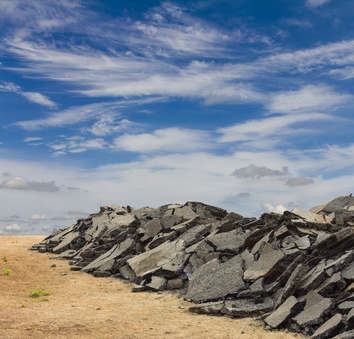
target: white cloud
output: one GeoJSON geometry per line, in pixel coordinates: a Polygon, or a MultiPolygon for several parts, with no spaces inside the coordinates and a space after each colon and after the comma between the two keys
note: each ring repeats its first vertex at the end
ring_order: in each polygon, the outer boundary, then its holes
{"type": "Polygon", "coordinates": [[[13,225],[9,225],[4,228],[4,231],[7,232],[18,232],[22,231],[22,229],[19,225],[18,227],[18,224],[11,224],[13,225]]]}
{"type": "Polygon", "coordinates": [[[297,178],[292,178],[288,179],[285,185],[292,186],[290,187],[302,186],[314,183],[314,180],[310,178],[302,177],[295,177],[297,178]]]}
{"type": "Polygon", "coordinates": [[[274,212],[280,214],[284,214],[282,213],[288,209],[283,206],[283,205],[272,206],[272,205],[268,203],[264,203],[263,205],[262,203],[262,207],[269,212],[274,212]]]}
{"type": "Polygon", "coordinates": [[[30,190],[39,191],[50,192],[54,192],[59,190],[59,187],[55,185],[55,181],[48,182],[44,182],[30,181],[23,177],[17,176],[3,182],[0,186],[0,188],[4,189],[17,190],[30,190]]]}
{"type": "Polygon", "coordinates": [[[23,140],[25,141],[23,142],[30,143],[34,141],[40,141],[44,139],[40,137],[27,137],[23,140]]]}
{"type": "Polygon", "coordinates": [[[114,144],[117,149],[126,151],[142,153],[159,152],[189,152],[199,150],[207,149],[212,147],[209,141],[208,135],[209,134],[200,130],[196,130],[177,128],[166,128],[157,130],[150,134],[125,134],[115,139],[114,144]]]}
{"type": "Polygon", "coordinates": [[[281,170],[277,170],[271,169],[265,166],[257,166],[253,164],[251,164],[246,167],[240,168],[241,169],[236,169],[232,174],[232,175],[243,178],[258,178],[268,176],[285,176],[289,175],[289,172],[288,167],[284,166],[281,170]]]}
{"type": "MultiPolygon", "coordinates": [[[[217,140],[222,143],[229,142],[247,142],[248,145],[259,148],[269,148],[282,142],[290,136],[296,134],[297,138],[301,134],[308,131],[307,124],[312,121],[331,120],[335,118],[327,114],[316,113],[301,113],[294,115],[290,115],[271,117],[263,119],[253,120],[227,127],[217,129],[217,132],[222,135],[217,140]],[[303,123],[302,128],[292,128],[291,125],[303,123]]],[[[312,128],[312,134],[314,131],[312,128]]]]}
{"type": "Polygon", "coordinates": [[[135,100],[124,100],[111,102],[91,104],[79,106],[70,107],[64,110],[50,114],[46,117],[41,119],[22,121],[17,122],[12,125],[14,125],[30,131],[38,130],[53,127],[60,127],[74,124],[94,119],[98,119],[100,120],[107,116],[120,116],[119,109],[123,107],[134,105],[138,106],[147,103],[157,102],[161,100],[161,98],[147,98],[149,99],[135,100]]]}
{"type": "Polygon", "coordinates": [[[56,107],[56,104],[47,97],[39,93],[33,92],[27,92],[23,91],[20,87],[12,83],[3,83],[1,84],[0,85],[0,91],[7,92],[13,92],[25,97],[25,98],[31,102],[39,104],[39,105],[46,106],[51,108],[56,107]]]}
{"type": "Polygon", "coordinates": [[[44,214],[34,214],[30,217],[30,221],[46,220],[46,215],[44,214]]]}
{"type": "Polygon", "coordinates": [[[328,110],[336,107],[337,106],[342,106],[353,100],[353,96],[346,94],[340,94],[333,91],[329,86],[322,85],[316,86],[312,85],[308,85],[297,91],[290,91],[277,93],[272,96],[267,108],[274,113],[281,113],[285,114],[289,113],[310,112],[317,112],[321,111],[328,112],[328,110]]]}
{"type": "Polygon", "coordinates": [[[330,2],[332,0],[306,0],[306,2],[307,6],[312,7],[318,7],[330,2]]]}

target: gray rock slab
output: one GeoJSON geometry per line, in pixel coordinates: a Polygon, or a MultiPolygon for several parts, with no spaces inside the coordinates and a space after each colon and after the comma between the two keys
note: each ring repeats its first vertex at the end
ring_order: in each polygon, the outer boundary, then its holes
{"type": "Polygon", "coordinates": [[[219,301],[217,302],[205,303],[192,306],[189,309],[190,312],[200,314],[209,314],[216,315],[221,313],[221,309],[223,308],[224,304],[224,302],[223,301],[219,301]]]}
{"type": "Polygon", "coordinates": [[[162,244],[168,241],[170,241],[176,238],[177,237],[177,233],[174,231],[170,231],[172,232],[164,233],[160,233],[155,236],[152,240],[151,242],[146,245],[146,250],[150,250],[161,245],[162,244]]]}
{"type": "Polygon", "coordinates": [[[119,271],[120,275],[125,279],[131,281],[135,278],[135,274],[133,270],[131,269],[129,265],[125,265],[121,267],[120,266],[119,271]]]}
{"type": "MultiPolygon", "coordinates": [[[[174,241],[172,242],[168,241],[151,250],[142,253],[126,261],[135,273],[137,277],[141,278],[146,275],[154,272],[161,268],[160,260],[164,259],[169,258],[181,251],[185,249],[185,245],[183,241],[174,241]]],[[[166,264],[165,260],[162,264],[166,264]]]]}
{"type": "Polygon", "coordinates": [[[206,241],[214,247],[216,251],[221,252],[226,252],[236,254],[238,254],[243,246],[246,237],[245,233],[238,230],[231,230],[233,231],[217,234],[211,235],[206,238],[206,241]]]}
{"type": "Polygon", "coordinates": [[[346,314],[353,309],[354,309],[354,301],[347,301],[343,302],[338,305],[338,309],[341,313],[345,313],[346,314]]]}
{"type": "Polygon", "coordinates": [[[176,216],[182,217],[184,221],[187,220],[194,219],[192,218],[198,217],[198,214],[193,211],[190,207],[186,206],[182,207],[176,208],[174,208],[172,214],[176,216]]]}
{"type": "Polygon", "coordinates": [[[259,316],[262,314],[270,312],[273,309],[274,303],[273,299],[271,297],[267,297],[263,299],[262,298],[262,302],[257,302],[252,299],[243,299],[229,300],[225,301],[225,304],[221,311],[222,314],[234,317],[248,317],[259,316]]]}
{"type": "Polygon", "coordinates": [[[262,278],[260,278],[252,284],[250,285],[248,290],[242,291],[236,296],[239,298],[254,298],[261,295],[265,293],[264,288],[264,279],[262,278]]]}
{"type": "Polygon", "coordinates": [[[171,290],[182,289],[183,287],[183,279],[172,279],[167,281],[166,288],[167,290],[171,290]]]}
{"type": "Polygon", "coordinates": [[[311,243],[308,235],[304,236],[296,240],[295,243],[299,249],[306,249],[310,247],[311,245],[311,243]]]}
{"type": "Polygon", "coordinates": [[[133,239],[126,239],[125,241],[112,247],[110,250],[100,256],[82,269],[82,271],[86,272],[97,271],[111,271],[114,265],[116,259],[127,255],[132,252],[135,248],[135,244],[133,239]]]}
{"type": "Polygon", "coordinates": [[[327,296],[325,295],[330,294],[335,288],[335,292],[338,291],[343,290],[346,286],[346,284],[341,275],[341,272],[337,272],[328,278],[317,288],[314,290],[323,296],[327,296]]]}
{"type": "Polygon", "coordinates": [[[330,337],[340,326],[343,318],[341,314],[336,314],[328,320],[316,330],[314,334],[309,338],[311,339],[321,339],[330,337]]]}
{"type": "Polygon", "coordinates": [[[138,229],[137,233],[142,235],[143,236],[139,239],[144,242],[152,238],[158,234],[162,229],[162,227],[159,219],[158,218],[154,218],[154,219],[147,223],[143,226],[138,229]]]}
{"type": "Polygon", "coordinates": [[[267,317],[264,320],[265,323],[273,328],[277,328],[290,318],[296,308],[298,307],[299,303],[297,299],[293,296],[291,296],[285,300],[281,305],[280,307],[279,307],[267,317]]]}
{"type": "Polygon", "coordinates": [[[156,276],[152,276],[151,280],[152,281],[144,286],[146,286],[151,289],[154,290],[158,291],[163,290],[166,284],[166,279],[165,279],[161,277],[156,276]]]}
{"type": "Polygon", "coordinates": [[[211,224],[203,224],[201,225],[197,225],[186,230],[186,231],[177,239],[185,241],[186,246],[190,246],[204,239],[205,235],[210,233],[212,227],[211,224]]]}
{"type": "Polygon", "coordinates": [[[343,271],[342,269],[342,277],[347,280],[354,281],[354,262],[353,262],[347,266],[343,271]]]}
{"type": "Polygon", "coordinates": [[[274,249],[270,243],[267,243],[264,247],[260,256],[259,260],[254,262],[254,263],[249,269],[244,272],[244,279],[247,281],[253,281],[265,276],[273,269],[275,265],[285,257],[284,253],[280,250],[274,249]]]}
{"type": "Polygon", "coordinates": [[[255,260],[253,254],[247,249],[240,254],[242,259],[243,259],[243,265],[244,271],[248,270],[255,262],[255,260]]]}
{"type": "Polygon", "coordinates": [[[59,254],[69,249],[70,249],[71,244],[77,240],[80,236],[80,232],[70,232],[63,237],[61,238],[61,242],[55,247],[53,249],[53,253],[55,254],[59,254]]]}
{"type": "Polygon", "coordinates": [[[351,331],[347,331],[335,336],[335,337],[331,338],[334,339],[353,339],[354,337],[354,330],[349,330],[351,331]]]}
{"type": "Polygon", "coordinates": [[[294,319],[300,327],[304,328],[304,327],[318,324],[322,322],[322,318],[321,317],[330,312],[331,307],[334,301],[330,298],[324,298],[316,292],[312,291],[307,294],[306,299],[306,304],[304,310],[295,317],[294,319]]]}
{"type": "Polygon", "coordinates": [[[190,276],[189,286],[185,298],[186,300],[190,300],[194,302],[204,302],[221,298],[231,294],[235,294],[245,289],[245,284],[242,278],[243,273],[242,266],[242,259],[240,256],[236,256],[224,263],[219,263],[217,259],[215,259],[203,265],[190,276]]]}
{"type": "Polygon", "coordinates": [[[298,264],[290,276],[280,294],[275,303],[275,308],[278,308],[284,301],[286,299],[291,295],[293,294],[293,292],[296,288],[300,281],[308,270],[306,266],[304,268],[303,264],[298,264]]]}

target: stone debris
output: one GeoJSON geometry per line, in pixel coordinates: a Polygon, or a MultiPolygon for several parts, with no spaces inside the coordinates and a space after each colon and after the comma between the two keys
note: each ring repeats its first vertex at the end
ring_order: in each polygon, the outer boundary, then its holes
{"type": "Polygon", "coordinates": [[[63,230],[57,229],[40,243],[30,248],[42,253],[51,252],[63,259],[69,259],[72,271],[83,271],[98,277],[111,276],[127,280],[135,284],[133,292],[170,290],[180,294],[187,300],[196,303],[188,310],[195,313],[236,317],[259,316],[269,328],[301,332],[314,338],[354,338],[354,199],[351,195],[336,198],[330,202],[306,211],[297,209],[280,214],[265,213],[259,218],[247,218],[237,213],[198,202],[165,205],[158,208],[145,207],[137,209],[115,205],[101,207],[100,211],[63,230]]]}

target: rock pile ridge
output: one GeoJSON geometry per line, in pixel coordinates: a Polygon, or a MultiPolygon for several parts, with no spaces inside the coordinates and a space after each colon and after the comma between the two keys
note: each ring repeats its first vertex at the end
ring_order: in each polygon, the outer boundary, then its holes
{"type": "Polygon", "coordinates": [[[354,338],[354,198],[350,195],[337,198],[326,204],[315,207],[308,211],[296,209],[291,212],[286,211],[282,214],[265,213],[259,218],[248,218],[236,213],[198,202],[165,205],[155,209],[148,207],[137,209],[115,205],[101,207],[100,211],[63,230],[57,229],[40,243],[30,249],[57,254],[62,258],[70,260],[71,270],[87,272],[97,277],[113,276],[135,283],[133,291],[149,290],[154,291],[173,290],[183,295],[185,299],[195,303],[189,310],[196,313],[241,317],[258,316],[272,329],[287,329],[305,333],[313,338],[354,338]]]}

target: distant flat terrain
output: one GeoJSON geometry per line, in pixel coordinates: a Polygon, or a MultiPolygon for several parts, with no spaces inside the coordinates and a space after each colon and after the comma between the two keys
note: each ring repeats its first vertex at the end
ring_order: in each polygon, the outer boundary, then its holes
{"type": "Polygon", "coordinates": [[[253,318],[235,319],[198,315],[188,312],[189,303],[173,294],[166,293],[160,294],[147,292],[131,293],[131,285],[114,278],[96,278],[86,273],[71,271],[68,261],[53,259],[54,255],[46,253],[42,254],[28,249],[32,245],[41,241],[45,236],[0,236],[0,338],[155,338],[238,338],[242,339],[257,338],[281,339],[302,338],[303,335],[280,332],[266,332],[253,318]],[[36,298],[30,297],[30,291],[48,293],[36,298]],[[5,274],[4,269],[11,270],[9,275],[5,274]]]}

